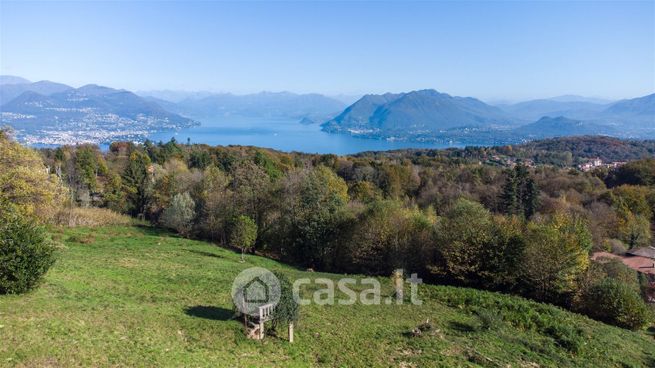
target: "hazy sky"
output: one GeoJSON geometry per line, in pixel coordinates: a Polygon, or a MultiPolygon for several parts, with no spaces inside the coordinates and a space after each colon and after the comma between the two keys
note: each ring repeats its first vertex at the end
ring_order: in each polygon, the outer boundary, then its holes
{"type": "Polygon", "coordinates": [[[163,89],[230,91],[240,93],[264,90],[355,94],[432,88],[452,94],[492,99],[518,99],[571,94],[615,98],[634,97],[655,92],[655,1],[637,2],[423,2],[419,3],[367,2],[291,2],[245,3],[140,1],[136,2],[9,2],[0,0],[0,72],[36,80],[47,79],[77,86],[93,83],[134,90],[163,89]]]}

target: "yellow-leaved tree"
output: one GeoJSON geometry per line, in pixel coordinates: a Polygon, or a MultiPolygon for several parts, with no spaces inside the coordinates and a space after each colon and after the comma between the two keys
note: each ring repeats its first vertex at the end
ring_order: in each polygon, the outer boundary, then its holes
{"type": "Polygon", "coordinates": [[[13,140],[6,131],[0,130],[0,199],[6,200],[15,205],[17,209],[26,215],[35,216],[43,221],[48,222],[52,220],[57,212],[61,209],[68,197],[66,188],[57,176],[50,173],[39,154],[33,150],[22,146],[13,140]]]}

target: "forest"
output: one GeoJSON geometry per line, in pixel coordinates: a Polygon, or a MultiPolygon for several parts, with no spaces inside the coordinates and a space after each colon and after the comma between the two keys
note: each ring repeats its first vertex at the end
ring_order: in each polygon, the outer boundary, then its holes
{"type": "Polygon", "coordinates": [[[206,240],[243,253],[255,253],[307,269],[319,271],[389,276],[398,267],[421,276],[427,282],[498,291],[560,306],[627,329],[640,329],[653,321],[653,308],[642,299],[650,281],[616,260],[590,261],[592,252],[605,251],[620,255],[632,248],[652,245],[655,202],[655,143],[586,137],[534,142],[516,146],[431,150],[408,150],[343,156],[280,152],[262,148],[238,146],[216,147],[175,142],[112,143],[106,152],[93,145],[66,146],[36,151],[20,146],[6,133],[0,135],[2,206],[44,223],[74,226],[85,219],[77,215],[80,208],[100,208],[97,222],[120,212],[176,232],[183,237],[206,240]],[[591,157],[630,162],[616,168],[601,168],[585,173],[573,166],[591,157]]]}

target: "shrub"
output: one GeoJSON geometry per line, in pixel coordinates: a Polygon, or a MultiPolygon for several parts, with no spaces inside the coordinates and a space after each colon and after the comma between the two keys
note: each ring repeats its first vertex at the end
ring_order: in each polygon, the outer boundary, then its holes
{"type": "Polygon", "coordinates": [[[19,212],[13,205],[0,203],[0,294],[14,294],[26,292],[36,286],[43,276],[54,262],[54,249],[51,245],[46,235],[45,229],[37,224],[33,219],[19,212]]]}
{"type": "Polygon", "coordinates": [[[631,287],[618,280],[606,277],[603,281],[589,288],[582,296],[582,302],[584,311],[589,317],[620,327],[635,330],[641,328],[649,322],[652,318],[652,313],[648,306],[644,303],[639,294],[631,287]]]}
{"type": "Polygon", "coordinates": [[[280,299],[276,307],[273,316],[272,325],[273,331],[279,326],[283,324],[293,323],[299,319],[299,307],[300,307],[293,294],[293,286],[286,276],[276,271],[272,272],[278,279],[280,286],[280,299]]]}
{"type": "Polygon", "coordinates": [[[627,246],[621,241],[617,239],[609,239],[604,243],[606,243],[606,247],[612,254],[623,255],[625,254],[627,250],[627,246]]]}
{"type": "Polygon", "coordinates": [[[480,328],[483,330],[495,330],[499,328],[502,322],[501,317],[495,312],[484,309],[478,309],[475,313],[478,317],[480,321],[480,328]]]}

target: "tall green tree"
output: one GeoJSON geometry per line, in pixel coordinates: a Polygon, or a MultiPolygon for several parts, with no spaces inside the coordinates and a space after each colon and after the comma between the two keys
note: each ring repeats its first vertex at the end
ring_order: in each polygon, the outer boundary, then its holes
{"type": "Polygon", "coordinates": [[[539,190],[533,178],[527,178],[525,186],[525,190],[523,194],[522,200],[523,206],[523,213],[525,218],[529,219],[533,217],[536,213],[539,205],[539,190]]]}
{"type": "Polygon", "coordinates": [[[522,216],[527,219],[531,218],[536,212],[538,205],[539,191],[535,182],[530,176],[528,169],[523,165],[516,165],[514,169],[506,171],[506,179],[500,197],[500,204],[502,212],[508,215],[515,215],[522,216]]]}
{"type": "Polygon", "coordinates": [[[128,163],[122,176],[122,183],[126,201],[126,206],[129,213],[134,216],[143,216],[148,199],[148,189],[151,184],[149,171],[151,163],[150,157],[142,152],[138,151],[134,151],[130,155],[128,163]]]}
{"type": "Polygon", "coordinates": [[[514,215],[518,214],[519,210],[519,204],[518,200],[519,194],[519,183],[514,170],[507,170],[506,173],[506,177],[501,194],[500,201],[501,208],[502,212],[508,215],[514,215]]]}

